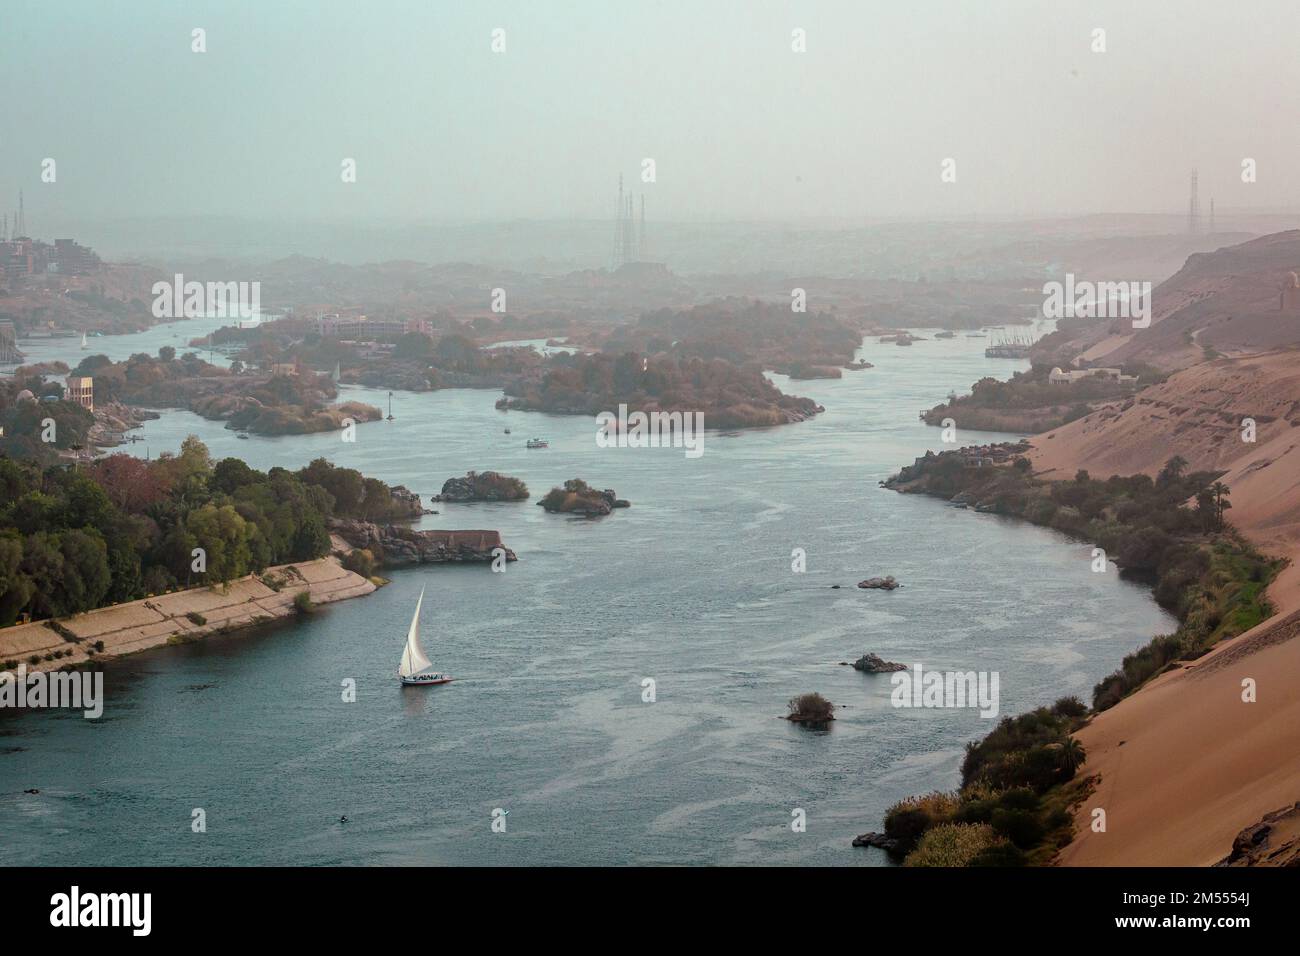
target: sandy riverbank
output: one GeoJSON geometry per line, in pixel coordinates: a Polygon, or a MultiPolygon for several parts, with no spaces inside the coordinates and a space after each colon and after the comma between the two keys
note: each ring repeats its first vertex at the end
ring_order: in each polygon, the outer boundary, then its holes
{"type": "Polygon", "coordinates": [[[1088,752],[1082,774],[1099,776],[1097,791],[1079,808],[1076,839],[1060,855],[1066,865],[1212,865],[1230,854],[1235,836],[1270,813],[1300,800],[1300,640],[1300,539],[1300,422],[1293,397],[1300,394],[1300,351],[1286,350],[1194,366],[1141,393],[1127,410],[1116,406],[1033,439],[1034,471],[1065,479],[1084,467],[1094,477],[1158,472],[1169,456],[1182,454],[1192,470],[1222,470],[1232,498],[1228,517],[1261,551],[1292,560],[1268,590],[1278,614],[1202,657],[1159,677],[1094,720],[1077,735],[1088,752]],[[1242,680],[1254,679],[1259,695],[1256,703],[1242,702],[1242,680]],[[1092,809],[1106,809],[1106,833],[1091,832],[1092,809]],[[1242,441],[1242,420],[1256,420],[1257,441],[1242,441]]]}
{"type": "Polygon", "coordinates": [[[56,621],[56,628],[44,621],[0,629],[0,663],[10,660],[28,662],[28,670],[47,670],[91,660],[99,661],[152,648],[175,641],[186,641],[259,623],[296,616],[294,601],[298,593],[307,592],[314,604],[324,604],[372,593],[376,587],[371,581],[343,568],[334,557],[268,568],[264,575],[252,575],[230,582],[228,586],[194,588],[100,609],[56,621]],[[284,582],[277,591],[264,581],[271,578],[284,582]],[[63,658],[47,661],[44,657],[57,651],[65,652],[63,658]],[[104,649],[88,653],[101,640],[104,649]],[[39,663],[29,663],[32,656],[40,657],[39,663]]]}

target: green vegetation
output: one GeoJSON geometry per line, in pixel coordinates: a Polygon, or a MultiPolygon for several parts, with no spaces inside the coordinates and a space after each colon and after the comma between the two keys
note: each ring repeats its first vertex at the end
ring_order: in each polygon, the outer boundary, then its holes
{"type": "Polygon", "coordinates": [[[863,339],[860,330],[826,311],[792,312],[788,305],[738,300],[729,300],[696,306],[687,310],[661,309],[645,314],[634,324],[614,326],[601,346],[605,353],[634,352],[650,356],[652,366],[660,360],[683,361],[697,359],[709,362],[720,360],[737,367],[747,366],[789,373],[816,370],[812,377],[826,377],[851,362],[863,339]]]}
{"type": "Polygon", "coordinates": [[[62,388],[58,382],[49,382],[40,374],[0,380],[0,457],[20,458],[51,464],[57,461],[59,451],[82,448],[95,418],[91,413],[74,402],[61,400],[62,388]],[[32,397],[19,400],[19,395],[26,391],[32,393],[32,397]]]}
{"type": "Polygon", "coordinates": [[[629,351],[617,356],[605,352],[591,355],[555,355],[548,362],[548,370],[539,381],[526,380],[507,386],[507,407],[564,414],[594,415],[626,405],[634,411],[701,412],[708,427],[731,428],[777,425],[809,418],[821,409],[812,400],[784,394],[763,375],[761,364],[739,366],[722,358],[681,358],[660,355],[651,359],[629,351]]]}
{"type": "Polygon", "coordinates": [[[444,484],[439,497],[442,501],[456,502],[487,501],[515,501],[527,499],[529,495],[528,488],[522,480],[493,471],[478,472],[470,471],[463,477],[449,478],[444,484]]]}
{"type": "Polygon", "coordinates": [[[376,567],[376,561],[372,552],[368,549],[354,549],[342,558],[341,564],[344,568],[368,579],[373,578],[376,567]]]}
{"type": "Polygon", "coordinates": [[[0,456],[0,627],[25,618],[54,618],[193,585],[221,583],[278,564],[321,557],[331,550],[325,521],[332,515],[379,520],[410,513],[410,500],[383,483],[319,459],[295,474],[279,467],[263,473],[232,457],[213,463],[206,447],[191,435],[176,455],[165,453],[152,462],[117,453],[75,470],[0,456]]]}
{"type": "Polygon", "coordinates": [[[1282,565],[1259,554],[1224,521],[1230,507],[1229,489],[1211,472],[1187,473],[1187,462],[1179,456],[1172,457],[1154,480],[1145,474],[1096,480],[1081,470],[1073,480],[1050,482],[1033,477],[1027,459],[1015,458],[1009,467],[968,467],[971,456],[954,451],[925,457],[890,480],[890,486],[952,498],[957,496],[983,510],[1014,516],[1061,531],[1102,549],[1126,574],[1152,584],[1156,600],[1180,619],[1176,633],[1160,636],[1124,659],[1120,669],[1096,686],[1093,707],[1104,711],[1174,662],[1198,657],[1218,641],[1242,633],[1274,613],[1263,592],[1282,565]]]}
{"type": "Polygon", "coordinates": [[[554,488],[537,503],[547,511],[554,513],[568,513],[589,516],[601,516],[609,514],[614,507],[627,507],[627,502],[617,498],[612,490],[600,491],[588,485],[585,481],[576,478],[566,481],[562,487],[554,488]]]}
{"type": "MultiPolygon", "coordinates": [[[[1054,384],[1048,381],[1053,365],[1036,363],[1031,369],[1016,373],[1006,382],[988,376],[975,383],[969,396],[950,395],[948,401],[921,414],[926,423],[938,426],[946,418],[953,418],[961,428],[975,430],[1014,431],[1042,433],[1083,417],[1091,412],[1096,404],[1128,397],[1134,393],[1135,387],[1100,376],[1090,376],[1074,382],[1054,384]]],[[[1139,376],[1139,386],[1146,387],[1163,380],[1167,375],[1137,362],[1121,368],[1122,374],[1139,376]]]]}
{"type": "Polygon", "coordinates": [[[1086,756],[1081,745],[1070,735],[1083,724],[1088,709],[1076,698],[1068,697],[1024,715],[1003,718],[993,732],[979,742],[968,744],[962,767],[962,786],[954,793],[935,793],[906,799],[890,808],[885,817],[885,835],[893,840],[908,866],[1008,866],[1045,863],[1072,838],[1072,807],[1087,794],[1087,787],[1074,779],[1086,756]]]}
{"type": "Polygon", "coordinates": [[[1221,640],[1239,635],[1270,617],[1274,610],[1263,592],[1282,565],[1260,555],[1233,531],[1203,546],[1195,554],[1196,567],[1205,567],[1195,580],[1185,583],[1178,602],[1180,625],[1173,634],[1157,636],[1144,646],[1125,657],[1119,669],[1101,681],[1094,690],[1093,705],[1099,711],[1107,709],[1176,662],[1200,657],[1221,640]]]}
{"type": "Polygon", "coordinates": [[[197,625],[202,626],[207,623],[206,617],[202,614],[196,611],[190,611],[192,612],[187,612],[186,617],[193,623],[197,625]]]}
{"type": "MultiPolygon", "coordinates": [[[[1177,615],[1180,627],[1126,656],[1118,670],[1095,685],[1092,712],[1104,711],[1176,662],[1204,655],[1216,642],[1245,632],[1274,613],[1263,592],[1283,564],[1260,555],[1225,521],[1230,491],[1212,472],[1188,473],[1185,459],[1171,457],[1155,479],[1142,475],[1095,480],[1082,470],[1072,480],[1049,482],[1034,477],[1028,460],[1020,456],[992,466],[994,448],[928,454],[887,482],[892,488],[941,496],[1055,529],[1098,546],[1126,573],[1151,583],[1157,601],[1177,615]]],[[[899,802],[886,814],[885,831],[909,865],[1045,865],[1072,837],[1072,807],[1085,797],[1091,784],[1075,778],[1087,755],[1073,735],[1089,716],[1089,709],[1077,698],[1062,698],[1055,705],[1002,721],[981,741],[967,745],[960,790],[951,794],[932,794],[899,802]]]]}
{"type": "Polygon", "coordinates": [[[299,592],[294,596],[293,603],[295,609],[299,615],[307,615],[315,612],[316,607],[311,598],[310,590],[304,590],[299,592]]]}

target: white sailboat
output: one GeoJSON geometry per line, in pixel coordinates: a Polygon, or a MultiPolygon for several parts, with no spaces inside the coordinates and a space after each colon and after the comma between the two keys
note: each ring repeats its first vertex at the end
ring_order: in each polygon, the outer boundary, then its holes
{"type": "Polygon", "coordinates": [[[83,331],[83,334],[81,344],[81,349],[86,350],[88,347],[87,333],[83,331]]]}
{"type": "Polygon", "coordinates": [[[427,685],[444,684],[454,679],[446,674],[426,670],[433,665],[425,655],[419,640],[419,620],[424,590],[422,589],[408,632],[406,644],[397,675],[403,685],[427,685]]]}

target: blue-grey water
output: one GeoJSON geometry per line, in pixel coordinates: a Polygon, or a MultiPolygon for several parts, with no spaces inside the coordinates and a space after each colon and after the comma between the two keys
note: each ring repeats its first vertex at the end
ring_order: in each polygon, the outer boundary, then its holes
{"type": "MultiPolygon", "coordinates": [[[[827,406],[812,422],[731,435],[708,432],[703,458],[688,460],[680,449],[597,449],[592,419],[494,410],[494,391],[455,390],[394,396],[395,421],[360,425],[354,445],[333,434],[245,440],[188,412],[166,412],[128,452],[155,455],[195,432],[217,456],[240,455],[257,467],[298,467],[319,455],[431,496],[449,476],[491,468],[524,478],[536,498],[571,476],[614,489],[633,506],[595,522],[548,515],[531,502],[442,506],[422,527],[497,528],[521,559],[502,574],[483,566],[432,566],[392,572],[392,583],[371,596],[330,606],[305,621],[137,655],[111,663],[103,719],[40,711],[0,721],[0,862],[11,864],[885,864],[881,851],[851,848],[853,835],[879,827],[885,807],[908,794],[956,786],[963,746],[992,727],[972,710],[893,709],[889,679],[838,665],[868,651],[929,668],[999,672],[1002,714],[1014,714],[1071,693],[1082,696],[1132,648],[1174,624],[1141,587],[1090,570],[1090,546],[1045,530],[878,488],[877,482],[941,441],[917,413],[986,374],[1005,377],[1022,364],[983,358],[984,340],[959,337],[902,347],[867,342],[861,353],[877,366],[833,381],[777,383],[827,406]],[[407,624],[421,587],[425,646],[437,666],[465,679],[441,688],[401,689],[394,678],[407,624]],[[818,690],[840,707],[829,730],[815,731],[780,720],[789,697],[818,690]],[[853,588],[861,578],[891,573],[906,585],[893,593],[853,588]],[[207,833],[191,832],[193,809],[206,811],[207,833]],[[508,810],[505,833],[492,832],[493,809],[508,810]],[[807,573],[792,572],[793,549],[806,550],[807,573]],[[341,683],[355,678],[357,702],[343,703],[341,683]],[[549,450],[525,450],[530,435],[549,437],[549,450]],[[791,831],[794,809],[806,811],[807,832],[791,831]],[[654,679],[657,700],[642,702],[644,679],[654,679]]],[[[382,404],[384,393],[350,388],[347,396],[382,404]]],[[[960,434],[963,443],[1015,436],[960,434]]],[[[146,350],[153,351],[173,334],[164,328],[146,350]]]]}

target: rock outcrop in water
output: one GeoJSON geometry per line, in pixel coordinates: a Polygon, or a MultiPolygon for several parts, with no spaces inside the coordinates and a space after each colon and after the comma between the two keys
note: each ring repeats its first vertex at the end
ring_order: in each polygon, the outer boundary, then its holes
{"type": "Polygon", "coordinates": [[[908,670],[906,665],[886,661],[874,653],[866,653],[852,664],[854,669],[867,673],[888,673],[908,670]]]}
{"type": "Polygon", "coordinates": [[[624,499],[619,499],[613,489],[598,490],[588,485],[585,481],[575,478],[565,482],[563,488],[553,488],[538,504],[551,513],[562,513],[590,517],[607,516],[613,509],[630,507],[630,503],[624,499]]]}
{"type": "Polygon", "coordinates": [[[520,479],[504,475],[494,471],[478,472],[470,471],[463,477],[449,478],[442,487],[441,492],[435,500],[450,502],[474,502],[515,501],[527,499],[530,495],[527,486],[520,479]]]}
{"type": "Polygon", "coordinates": [[[884,834],[872,831],[855,837],[851,845],[855,847],[874,847],[886,850],[892,854],[901,855],[902,847],[899,841],[884,834]]]}
{"type": "Polygon", "coordinates": [[[864,580],[857,585],[859,589],[875,589],[892,590],[901,586],[892,575],[883,577],[875,577],[864,580]]]}
{"type": "Polygon", "coordinates": [[[370,551],[383,566],[394,567],[433,563],[489,562],[495,559],[497,549],[502,549],[506,561],[518,560],[514,552],[504,546],[499,532],[494,530],[415,530],[391,524],[383,525],[352,519],[330,519],[329,530],[351,547],[370,551]]]}

